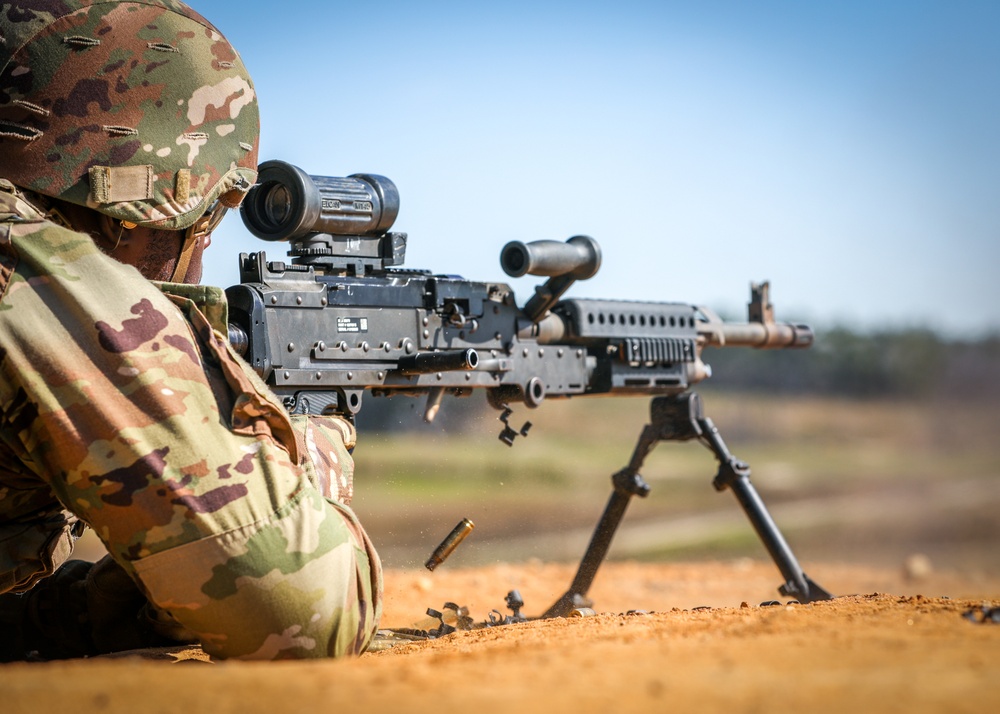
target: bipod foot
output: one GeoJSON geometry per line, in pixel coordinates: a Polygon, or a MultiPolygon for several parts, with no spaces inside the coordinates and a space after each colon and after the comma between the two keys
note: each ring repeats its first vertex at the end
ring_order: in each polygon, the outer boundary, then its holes
{"type": "Polygon", "coordinates": [[[805,573],[801,573],[800,584],[791,580],[779,587],[779,592],[784,596],[791,597],[803,604],[813,602],[833,599],[834,595],[827,591],[809,578],[805,573]],[[804,593],[802,586],[805,586],[804,593]]]}
{"type": "Polygon", "coordinates": [[[557,617],[566,617],[576,609],[585,608],[590,608],[594,605],[591,599],[580,593],[570,590],[565,593],[542,615],[542,619],[557,617]]]}

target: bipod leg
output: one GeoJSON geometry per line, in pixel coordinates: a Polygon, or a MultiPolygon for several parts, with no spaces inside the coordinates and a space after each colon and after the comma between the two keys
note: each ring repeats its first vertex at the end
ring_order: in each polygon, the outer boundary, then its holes
{"type": "Polygon", "coordinates": [[[628,466],[612,476],[613,491],[592,536],[570,588],[541,617],[565,616],[578,607],[590,607],[592,603],[586,596],[633,496],[646,497],[651,489],[639,474],[645,458],[660,441],[693,439],[701,435],[696,419],[701,413],[698,395],[693,393],[659,397],[652,400],[650,422],[642,431],[628,466]]]}
{"type": "Polygon", "coordinates": [[[731,489],[785,580],[779,591],[783,595],[792,597],[803,603],[832,599],[832,595],[809,578],[803,571],[792,551],[765,506],[749,478],[751,472],[747,463],[738,460],[730,453],[711,419],[702,416],[697,420],[701,430],[701,441],[715,454],[720,466],[712,485],[719,491],[731,489]]]}
{"type": "Polygon", "coordinates": [[[613,491],[599,520],[570,587],[541,617],[545,618],[566,616],[576,608],[589,607],[593,604],[586,596],[600,566],[606,556],[613,538],[624,516],[632,496],[646,497],[651,489],[638,472],[645,457],[658,442],[653,426],[647,425],[641,434],[629,466],[612,476],[613,491]]]}

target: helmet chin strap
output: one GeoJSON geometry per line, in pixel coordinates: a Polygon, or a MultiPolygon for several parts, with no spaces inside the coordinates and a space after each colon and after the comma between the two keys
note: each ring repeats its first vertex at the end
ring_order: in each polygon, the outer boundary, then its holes
{"type": "Polygon", "coordinates": [[[185,232],[180,254],[172,275],[171,281],[178,283],[184,282],[193,256],[198,244],[211,234],[221,221],[228,209],[220,203],[216,203],[189,228],[185,232]]]}
{"type": "Polygon", "coordinates": [[[183,241],[180,253],[171,278],[171,282],[182,283],[186,277],[192,257],[199,241],[204,239],[204,237],[207,233],[202,225],[207,217],[203,217],[186,230],[183,241]],[[202,229],[198,230],[201,225],[202,229]]]}

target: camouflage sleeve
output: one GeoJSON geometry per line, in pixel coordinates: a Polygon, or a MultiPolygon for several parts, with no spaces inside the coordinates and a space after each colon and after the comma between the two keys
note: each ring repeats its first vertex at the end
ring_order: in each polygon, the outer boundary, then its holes
{"type": "Polygon", "coordinates": [[[325,496],[333,498],[345,505],[349,506],[353,497],[353,460],[350,452],[356,442],[356,433],[354,425],[340,417],[332,417],[296,415],[291,418],[293,427],[300,436],[300,440],[304,443],[306,454],[304,465],[311,479],[325,496]]]}
{"type": "Polygon", "coordinates": [[[45,222],[19,219],[0,224],[0,400],[3,427],[21,462],[46,483],[64,506],[89,524],[153,602],[199,636],[206,651],[215,656],[266,659],[333,656],[364,651],[376,629],[381,607],[381,570],[375,550],[344,498],[350,494],[352,427],[344,423],[318,421],[295,425],[193,302],[172,300],[132,269],[103,256],[88,238],[45,222]]]}
{"type": "Polygon", "coordinates": [[[0,520],[0,559],[4,564],[0,577],[0,592],[24,592],[30,589],[38,580],[51,574],[71,556],[76,538],[81,534],[83,523],[69,511],[57,506],[34,512],[21,519],[0,520]]]}

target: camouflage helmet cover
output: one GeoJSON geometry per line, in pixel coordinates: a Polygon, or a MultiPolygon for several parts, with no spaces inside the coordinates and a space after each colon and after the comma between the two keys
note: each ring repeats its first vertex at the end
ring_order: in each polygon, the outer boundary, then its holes
{"type": "Polygon", "coordinates": [[[177,0],[0,0],[0,176],[23,188],[88,207],[115,218],[146,226],[178,230],[190,227],[217,199],[231,208],[239,203],[256,178],[259,120],[255,89],[238,53],[208,21],[177,0]]]}

